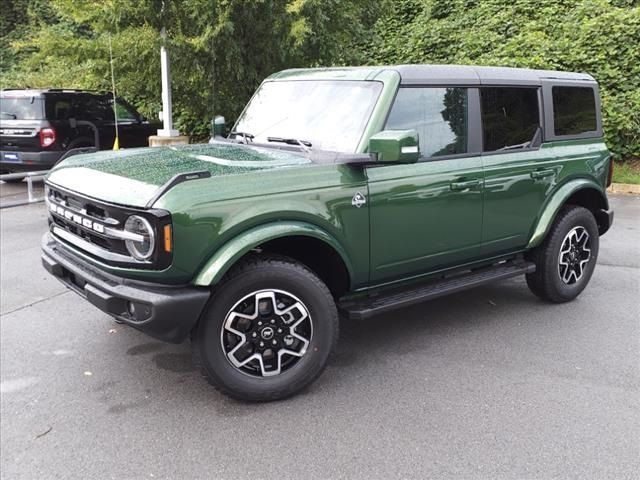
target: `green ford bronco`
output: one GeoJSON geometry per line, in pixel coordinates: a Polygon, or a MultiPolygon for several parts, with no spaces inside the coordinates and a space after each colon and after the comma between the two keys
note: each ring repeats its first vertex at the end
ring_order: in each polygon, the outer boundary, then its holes
{"type": "Polygon", "coordinates": [[[586,286],[595,268],[600,236],[610,228],[613,217],[605,192],[612,175],[610,154],[603,140],[598,85],[589,74],[471,66],[407,65],[383,67],[286,70],[264,80],[227,137],[213,138],[208,144],[75,155],[55,166],[46,179],[50,229],[43,238],[43,264],[52,275],[115,319],[165,341],[180,342],[192,338],[194,356],[206,378],[228,396],[257,402],[283,398],[301,390],[321,374],[338,339],[338,315],[360,319],[485,283],[524,274],[531,292],[549,302],[566,302],[576,297],[586,286]]]}

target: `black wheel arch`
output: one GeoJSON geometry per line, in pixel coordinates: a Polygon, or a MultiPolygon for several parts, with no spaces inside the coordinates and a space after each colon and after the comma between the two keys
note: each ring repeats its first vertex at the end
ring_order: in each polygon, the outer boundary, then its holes
{"type": "MultiPolygon", "coordinates": [[[[263,243],[247,255],[263,254],[272,255],[280,255],[297,261],[305,265],[319,277],[327,286],[334,297],[338,298],[348,292],[351,285],[351,281],[348,269],[340,254],[330,245],[316,238],[302,235],[294,235],[277,238],[263,243]]],[[[243,261],[244,257],[238,261],[243,261]]]]}
{"type": "Polygon", "coordinates": [[[571,195],[564,203],[565,206],[569,205],[580,206],[589,210],[595,217],[598,228],[599,234],[602,235],[611,227],[611,216],[608,199],[604,193],[592,187],[586,187],[578,190],[571,195]]]}
{"type": "Polygon", "coordinates": [[[75,139],[68,145],[67,150],[70,150],[74,148],[87,147],[93,147],[94,145],[94,140],[88,137],[80,137],[75,139]]]}

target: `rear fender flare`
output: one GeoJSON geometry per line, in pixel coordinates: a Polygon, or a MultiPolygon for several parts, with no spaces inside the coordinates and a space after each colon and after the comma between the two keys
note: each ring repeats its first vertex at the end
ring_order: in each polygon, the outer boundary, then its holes
{"type": "Polygon", "coordinates": [[[530,237],[526,248],[529,249],[536,247],[542,242],[554,221],[558,212],[571,196],[580,190],[587,189],[597,191],[603,201],[603,203],[608,209],[608,201],[605,193],[602,187],[593,180],[585,179],[578,179],[565,184],[556,191],[546,203],[542,209],[535,227],[530,237]]]}
{"type": "Polygon", "coordinates": [[[223,245],[214,253],[200,270],[192,284],[199,286],[211,286],[219,282],[230,268],[243,256],[267,241],[290,236],[309,236],[325,242],[339,254],[347,269],[350,279],[353,279],[353,270],[347,254],[338,241],[323,229],[315,225],[303,222],[290,221],[267,224],[252,228],[237,236],[223,245]]]}

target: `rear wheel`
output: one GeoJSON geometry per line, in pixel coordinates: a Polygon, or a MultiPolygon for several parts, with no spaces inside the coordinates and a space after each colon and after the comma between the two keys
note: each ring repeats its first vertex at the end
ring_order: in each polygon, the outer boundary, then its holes
{"type": "Polygon", "coordinates": [[[562,208],[543,243],[529,254],[529,259],[536,264],[536,271],[526,276],[527,283],[533,293],[545,300],[557,303],[567,302],[578,296],[584,289],[588,283],[594,271],[599,247],[599,235],[596,220],[590,211],[582,207],[569,205],[562,208]]]}
{"type": "Polygon", "coordinates": [[[253,257],[235,268],[217,289],[194,335],[194,355],[205,377],[222,392],[234,398],[250,401],[267,401],[281,399],[298,392],[316,379],[324,368],[337,340],[338,332],[338,317],[334,300],[323,282],[305,266],[285,257],[253,257]]]}

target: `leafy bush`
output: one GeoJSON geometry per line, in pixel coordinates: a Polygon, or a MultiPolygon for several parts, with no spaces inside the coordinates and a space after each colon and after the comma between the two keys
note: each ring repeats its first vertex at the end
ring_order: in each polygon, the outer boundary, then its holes
{"type": "Polygon", "coordinates": [[[370,64],[407,63],[437,63],[491,65],[588,72],[598,80],[601,91],[605,133],[607,144],[616,157],[640,156],[640,7],[632,0],[541,0],[537,1],[513,0],[397,0],[387,15],[380,18],[374,27],[378,35],[361,47],[364,62],[370,64]]]}
{"type": "Polygon", "coordinates": [[[369,27],[377,18],[386,1],[351,0],[347,2],[336,0],[176,0],[161,2],[155,0],[117,1],[89,0],[14,0],[8,3],[3,0],[0,22],[0,87],[57,87],[111,90],[109,63],[109,37],[113,48],[115,74],[118,93],[133,103],[144,116],[156,119],[161,106],[160,63],[161,28],[166,27],[171,65],[174,124],[183,132],[199,140],[207,136],[210,119],[216,114],[223,114],[232,122],[261,81],[270,74],[286,68],[358,62],[358,51],[343,48],[345,44],[366,40],[372,33],[369,27]]]}
{"type": "Polygon", "coordinates": [[[163,10],[157,0],[118,1],[88,0],[3,0],[0,27],[0,87],[68,87],[110,90],[108,41],[111,37],[118,92],[135,104],[144,115],[155,119],[161,107],[160,92],[159,31],[166,25],[172,68],[172,88],[175,123],[182,132],[198,138],[206,137],[210,120],[215,113],[225,115],[232,122],[262,79],[274,72],[289,67],[366,64],[432,63],[499,65],[589,72],[600,82],[606,141],[618,159],[640,155],[640,8],[636,0],[254,0],[175,0],[163,2],[163,10]]]}

